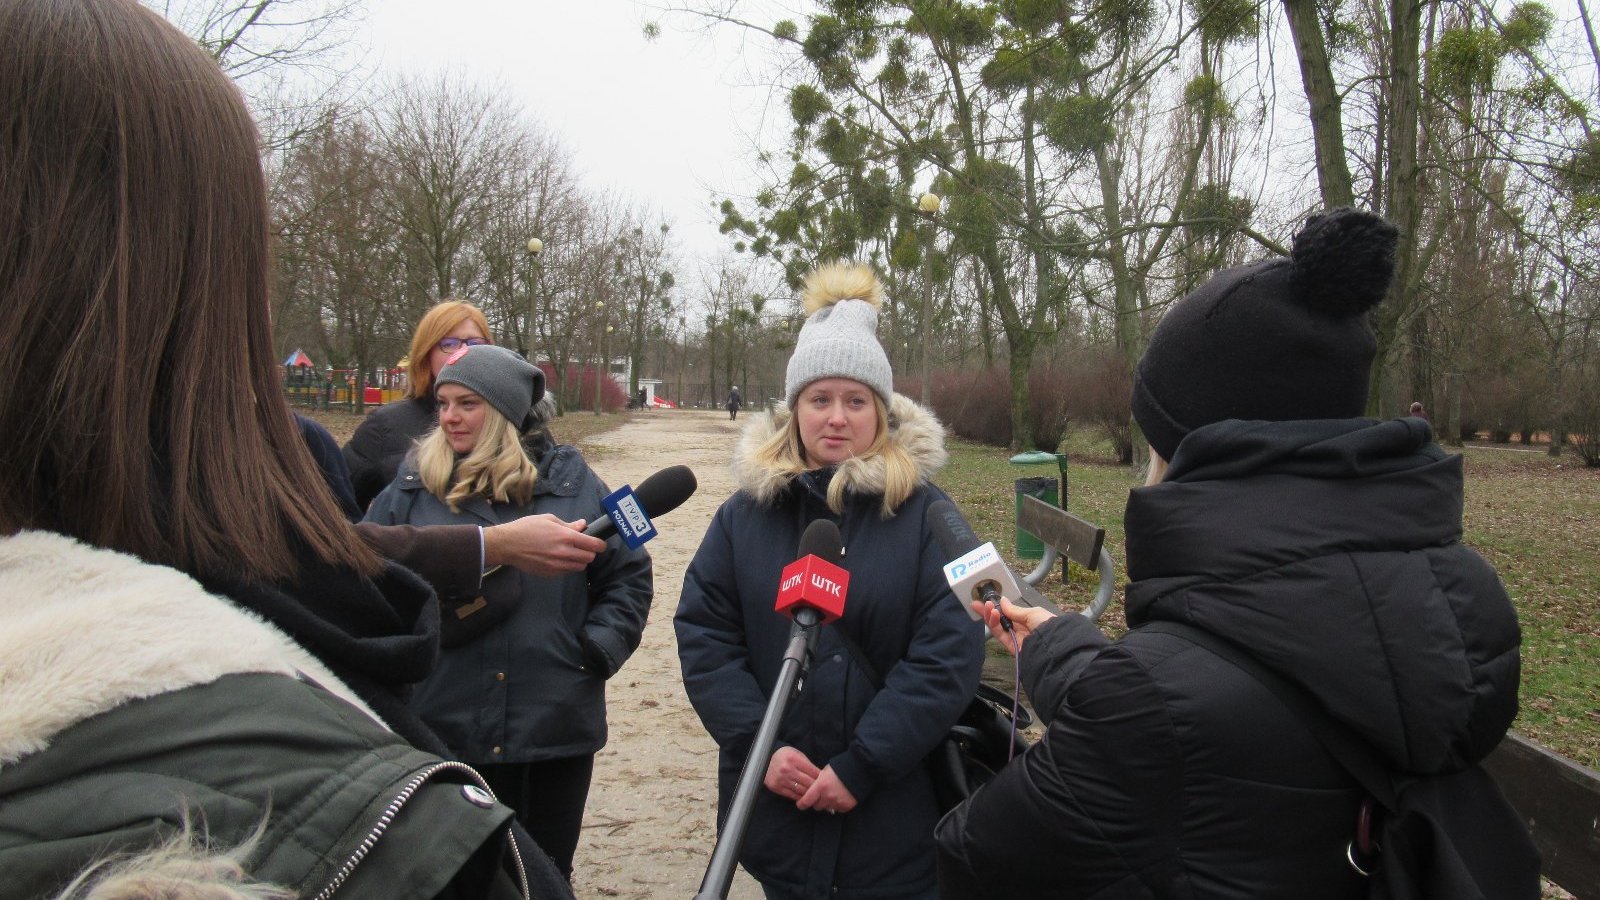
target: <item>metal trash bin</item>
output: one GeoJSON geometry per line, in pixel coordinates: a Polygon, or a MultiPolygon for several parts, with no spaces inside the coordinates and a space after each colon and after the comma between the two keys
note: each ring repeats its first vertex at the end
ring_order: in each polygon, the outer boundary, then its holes
{"type": "MultiPolygon", "coordinates": [[[[1024,496],[1032,496],[1039,500],[1065,509],[1065,503],[1061,491],[1066,486],[1066,455],[1035,451],[1015,455],[1008,460],[1012,465],[1025,466],[1048,464],[1054,463],[1058,467],[1059,478],[1052,476],[1037,476],[1015,479],[1015,507],[1014,516],[1020,516],[1024,496]]],[[[1023,530],[1018,526],[1015,532],[1016,558],[1036,560],[1044,556],[1044,546],[1039,539],[1023,530]]]]}

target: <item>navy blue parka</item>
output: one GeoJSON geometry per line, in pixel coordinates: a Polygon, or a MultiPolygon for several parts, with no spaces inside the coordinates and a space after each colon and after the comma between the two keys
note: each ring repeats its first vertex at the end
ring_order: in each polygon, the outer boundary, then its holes
{"type": "MultiPolygon", "coordinates": [[[[750,451],[783,423],[787,410],[754,418],[742,443],[738,473],[742,490],[722,505],[688,570],[675,624],[687,695],[719,748],[719,822],[724,816],[781,667],[791,622],[772,610],[781,570],[795,558],[803,529],[823,517],[840,525],[850,579],[844,617],[822,629],[813,667],[801,693],[791,702],[779,732],[779,745],[793,745],[819,767],[831,766],[859,804],[843,816],[797,809],[792,801],[760,788],[739,862],[758,879],[795,897],[897,898],[931,890],[934,882],[933,828],[938,814],[924,759],[972,698],[980,673],[985,632],[970,619],[942,576],[943,557],[924,517],[928,503],[948,497],[926,479],[889,519],[882,516],[881,461],[860,460],[791,477],[751,470],[750,451]],[[880,691],[847,649],[840,632],[849,634],[885,682],[880,691]],[[827,486],[835,478],[850,479],[842,515],[830,511],[826,501],[827,486]]],[[[898,395],[891,407],[891,439],[900,440],[926,476],[943,463],[942,429],[932,415],[898,395]]]]}
{"type": "MultiPolygon", "coordinates": [[[[584,571],[543,578],[509,570],[494,576],[520,579],[523,598],[506,621],[464,644],[443,650],[438,666],[412,697],[413,708],[461,759],[474,763],[521,763],[591,755],[603,747],[607,738],[605,683],[638,648],[653,596],[652,564],[646,549],[630,550],[615,535],[584,571]]],[[[369,509],[366,520],[385,524],[437,525],[466,523],[488,526],[546,512],[565,520],[595,517],[608,490],[574,446],[550,444],[541,430],[523,441],[540,470],[531,502],[523,507],[470,497],[457,513],[423,487],[411,459],[369,509]]]]}

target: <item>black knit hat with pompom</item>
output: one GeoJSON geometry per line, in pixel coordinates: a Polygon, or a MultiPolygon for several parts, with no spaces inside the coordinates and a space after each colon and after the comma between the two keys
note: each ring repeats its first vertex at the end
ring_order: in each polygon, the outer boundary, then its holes
{"type": "Polygon", "coordinates": [[[1225,419],[1276,421],[1358,417],[1364,412],[1376,341],[1365,314],[1386,295],[1394,270],[1398,229],[1371,213],[1345,208],[1312,216],[1294,239],[1292,256],[1225,270],[1173,305],[1156,328],[1134,373],[1132,414],[1155,451],[1169,461],[1188,432],[1225,419]]]}

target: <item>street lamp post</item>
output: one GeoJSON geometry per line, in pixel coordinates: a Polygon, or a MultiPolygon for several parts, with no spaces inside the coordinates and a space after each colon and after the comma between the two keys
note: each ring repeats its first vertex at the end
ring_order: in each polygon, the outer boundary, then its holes
{"type": "Polygon", "coordinates": [[[918,210],[925,219],[923,246],[923,296],[919,315],[921,371],[921,402],[924,407],[930,406],[930,369],[931,333],[930,322],[932,302],[932,260],[935,238],[935,221],[943,200],[937,195],[929,192],[921,195],[918,201],[918,210]]]}
{"type": "Polygon", "coordinates": [[[676,401],[680,408],[686,408],[684,392],[684,368],[688,352],[687,343],[686,316],[679,316],[677,334],[678,335],[676,356],[678,364],[677,371],[678,379],[676,395],[676,401]]]}
{"type": "Polygon", "coordinates": [[[537,237],[528,239],[526,246],[526,253],[529,264],[527,333],[525,342],[530,362],[534,362],[534,347],[536,336],[536,300],[538,277],[540,273],[540,258],[543,248],[543,241],[537,237]]]}
{"type": "Polygon", "coordinates": [[[602,410],[603,387],[601,379],[608,376],[605,358],[605,343],[604,338],[605,332],[610,330],[606,324],[605,305],[603,301],[596,301],[594,305],[598,321],[596,328],[595,346],[597,350],[596,357],[593,413],[598,416],[602,410]]]}

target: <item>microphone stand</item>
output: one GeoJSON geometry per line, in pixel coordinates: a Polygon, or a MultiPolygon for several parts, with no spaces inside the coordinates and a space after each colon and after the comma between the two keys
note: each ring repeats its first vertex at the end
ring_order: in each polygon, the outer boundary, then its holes
{"type": "Polygon", "coordinates": [[[695,900],[725,900],[751,813],[757,789],[761,786],[785,710],[793,695],[798,693],[804,673],[809,670],[819,635],[820,612],[808,606],[799,606],[795,611],[789,643],[784,656],[781,670],[753,744],[747,755],[729,810],[695,900]]]}

